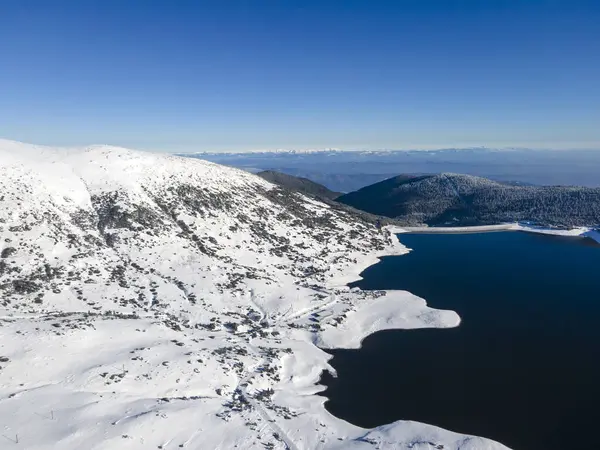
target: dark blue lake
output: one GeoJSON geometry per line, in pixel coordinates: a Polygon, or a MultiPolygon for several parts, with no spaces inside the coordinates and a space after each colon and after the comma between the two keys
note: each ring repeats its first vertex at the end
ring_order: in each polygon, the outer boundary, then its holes
{"type": "Polygon", "coordinates": [[[562,450],[574,448],[600,448],[600,439],[594,434],[600,422],[600,247],[585,239],[547,236],[518,232],[473,234],[401,234],[398,239],[413,251],[407,255],[387,257],[363,272],[363,280],[354,284],[363,289],[403,289],[425,298],[431,307],[456,310],[462,318],[461,326],[453,329],[395,330],[376,333],[365,339],[360,350],[334,350],[331,363],[338,373],[337,379],[325,373],[321,382],[326,385],[327,408],[332,414],[358,426],[369,428],[402,419],[420,421],[458,432],[483,436],[499,441],[516,450],[562,450]]]}

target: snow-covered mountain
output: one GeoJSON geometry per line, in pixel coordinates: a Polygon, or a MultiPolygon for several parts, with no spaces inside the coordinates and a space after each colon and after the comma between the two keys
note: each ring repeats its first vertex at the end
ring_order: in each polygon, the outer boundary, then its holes
{"type": "Polygon", "coordinates": [[[418,176],[406,174],[391,178],[339,197],[336,200],[362,210],[394,218],[405,224],[425,223],[429,225],[449,225],[453,226],[468,225],[484,225],[513,222],[532,222],[543,227],[558,227],[566,229],[577,227],[596,227],[600,225],[600,188],[568,186],[540,186],[500,183],[489,179],[462,174],[444,173],[418,176]]]}
{"type": "Polygon", "coordinates": [[[489,440],[461,435],[419,423],[403,421],[369,430],[358,428],[328,414],[316,384],[330,357],[319,348],[359,346],[363,337],[382,328],[455,327],[460,320],[454,312],[429,309],[423,300],[405,292],[362,292],[345,286],[380,255],[406,252],[388,229],[381,232],[361,218],[275,186],[252,174],[200,160],[101,146],[73,149],[48,148],[0,140],[0,414],[3,448],[50,449],[125,449],[340,448],[455,449],[506,448],[489,440]]]}
{"type": "Polygon", "coordinates": [[[337,192],[351,192],[366,186],[400,174],[460,173],[483,177],[502,182],[518,182],[522,184],[549,185],[572,185],[592,187],[600,187],[600,152],[588,150],[530,150],[524,149],[498,150],[482,148],[455,149],[404,151],[327,151],[308,153],[270,152],[260,153],[220,153],[182,154],[182,156],[194,157],[251,171],[272,170],[299,177],[307,178],[337,192]]]}

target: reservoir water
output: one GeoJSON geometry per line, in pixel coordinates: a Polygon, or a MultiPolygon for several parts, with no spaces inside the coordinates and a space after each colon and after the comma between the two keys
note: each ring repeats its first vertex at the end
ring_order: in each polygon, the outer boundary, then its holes
{"type": "Polygon", "coordinates": [[[461,326],[453,329],[396,330],[378,332],[366,338],[360,350],[333,350],[332,366],[337,370],[337,379],[325,373],[321,381],[326,386],[327,408],[332,414],[358,426],[370,428],[402,419],[420,421],[458,432],[488,437],[517,450],[562,450],[576,448],[600,448],[600,437],[596,432],[600,419],[600,248],[584,239],[547,236],[518,232],[473,234],[400,234],[399,240],[413,251],[406,255],[387,257],[364,271],[362,280],[354,284],[363,289],[403,289],[423,298],[434,308],[455,310],[462,318],[461,326]]]}

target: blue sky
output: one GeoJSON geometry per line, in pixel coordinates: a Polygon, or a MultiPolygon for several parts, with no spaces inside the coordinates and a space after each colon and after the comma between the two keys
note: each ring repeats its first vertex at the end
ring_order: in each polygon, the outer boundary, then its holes
{"type": "Polygon", "coordinates": [[[600,148],[600,6],[597,1],[394,0],[317,0],[114,1],[2,0],[0,7],[0,137],[50,145],[75,145],[104,143],[155,150],[188,151],[293,148],[423,148],[457,146],[600,148]]]}

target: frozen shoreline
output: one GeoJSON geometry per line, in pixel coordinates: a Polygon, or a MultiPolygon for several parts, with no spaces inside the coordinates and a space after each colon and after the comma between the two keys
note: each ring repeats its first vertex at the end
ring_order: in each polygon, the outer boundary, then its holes
{"type": "Polygon", "coordinates": [[[431,234],[450,234],[455,233],[459,234],[466,233],[479,233],[484,232],[505,231],[518,230],[520,226],[513,224],[500,224],[498,225],[475,226],[457,227],[392,227],[393,232],[397,233],[410,232],[408,233],[431,234]]]}
{"type": "Polygon", "coordinates": [[[579,227],[567,230],[546,228],[541,228],[523,225],[515,223],[505,224],[478,226],[452,227],[399,227],[393,226],[389,229],[394,233],[436,234],[461,234],[506,231],[518,231],[558,236],[575,237],[584,237],[592,239],[600,244],[600,231],[585,227],[579,227]]]}
{"type": "MultiPolygon", "coordinates": [[[[328,329],[321,333],[316,343],[318,347],[327,349],[338,348],[356,349],[360,347],[363,340],[370,335],[379,331],[394,329],[440,328],[452,328],[460,325],[460,317],[456,312],[448,310],[440,310],[429,307],[424,299],[416,296],[408,291],[398,290],[381,290],[384,295],[371,301],[367,304],[362,305],[348,317],[348,321],[337,327],[328,329]]],[[[378,263],[382,257],[406,255],[410,250],[399,241],[394,229],[388,228],[391,234],[392,244],[388,249],[376,253],[362,261],[341,277],[336,280],[335,285],[341,288],[347,288],[347,284],[361,280],[360,274],[369,267],[378,263]]],[[[355,291],[360,292],[356,287],[349,292],[355,291]]]]}
{"type": "MultiPolygon", "coordinates": [[[[302,384],[304,393],[303,400],[306,409],[311,409],[311,413],[322,417],[323,422],[340,429],[336,434],[346,434],[348,439],[322,447],[334,449],[365,449],[377,444],[379,448],[415,449],[414,440],[407,440],[407,436],[419,436],[418,441],[424,443],[417,448],[429,449],[432,443],[456,450],[508,450],[507,446],[487,438],[461,434],[429,424],[407,420],[401,420],[369,429],[360,428],[330,414],[325,408],[326,397],[313,395],[325,388],[318,384],[323,370],[335,374],[335,370],[326,362],[333,357],[322,349],[359,349],[365,338],[379,331],[398,329],[404,330],[426,328],[452,328],[460,325],[461,319],[456,312],[449,310],[439,310],[427,306],[426,300],[407,291],[399,290],[381,290],[381,297],[360,302],[357,309],[349,313],[347,319],[339,326],[322,331],[313,342],[319,353],[320,364],[314,360],[310,360],[309,355],[315,356],[312,351],[305,353],[300,361],[297,354],[291,361],[284,362],[284,373],[307,373],[308,377],[296,385],[297,390],[302,384]]],[[[391,232],[391,243],[387,248],[364,257],[353,266],[338,275],[329,287],[348,290],[347,284],[362,279],[360,275],[366,268],[378,263],[382,257],[406,255],[410,250],[401,243],[395,234],[401,232],[392,227],[385,227],[385,231],[391,232]]],[[[350,295],[359,296],[363,291],[356,288],[349,290],[350,295]]],[[[319,312],[326,313],[327,309],[319,312]]]]}
{"type": "Polygon", "coordinates": [[[3,285],[19,284],[26,275],[35,280],[48,270],[64,268],[70,279],[57,276],[45,287],[43,303],[35,302],[35,293],[16,294],[1,310],[0,417],[7,435],[24,448],[40,450],[88,448],[98,450],[164,448],[252,448],[297,449],[370,448],[476,450],[507,450],[506,446],[488,439],[456,433],[427,424],[403,420],[367,430],[330,415],[324,407],[327,398],[316,396],[322,371],[331,369],[326,348],[359,348],[365,337],[386,329],[450,328],[461,324],[455,311],[430,308],[424,299],[402,290],[363,291],[346,286],[382,257],[408,253],[395,234],[405,232],[453,232],[526,231],[599,238],[595,230],[542,230],[511,224],[433,229],[386,227],[382,230],[305,196],[280,194],[274,186],[252,174],[200,161],[109,147],[63,150],[0,141],[0,182],[8,206],[0,212],[2,242],[12,242],[8,263],[22,270],[0,273],[3,285]],[[142,210],[155,219],[108,228],[115,246],[103,245],[104,234],[79,219],[116,211],[114,207],[136,218],[142,210]],[[95,207],[91,197],[102,198],[110,208],[95,207]],[[197,247],[198,236],[206,238],[202,248],[197,247]],[[47,217],[48,223],[32,218],[47,217]]]}
{"type": "Polygon", "coordinates": [[[453,450],[503,450],[507,447],[487,439],[464,435],[421,423],[401,421],[367,430],[328,414],[317,383],[331,356],[323,348],[357,348],[365,337],[383,329],[447,328],[461,323],[456,312],[429,308],[425,300],[405,291],[363,291],[346,286],[383,256],[404,254],[408,251],[388,229],[380,230],[308,197],[285,194],[266,181],[245,172],[200,161],[102,146],[68,150],[0,141],[0,186],[6,207],[0,210],[0,241],[7,243],[0,279],[6,301],[0,310],[0,413],[6,438],[26,449],[102,450],[164,448],[254,448],[293,449],[370,448],[424,449],[433,445],[453,450]],[[88,226],[88,217],[105,220],[107,227],[88,226]],[[31,292],[16,287],[35,286],[31,292]]]}
{"type": "Polygon", "coordinates": [[[600,232],[596,230],[585,227],[576,228],[568,230],[542,229],[544,228],[525,227],[522,226],[516,230],[526,232],[550,235],[572,237],[577,237],[588,238],[600,243],[600,232]]]}

